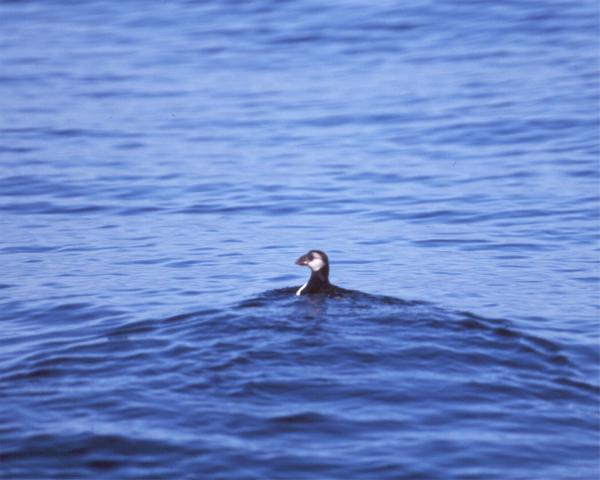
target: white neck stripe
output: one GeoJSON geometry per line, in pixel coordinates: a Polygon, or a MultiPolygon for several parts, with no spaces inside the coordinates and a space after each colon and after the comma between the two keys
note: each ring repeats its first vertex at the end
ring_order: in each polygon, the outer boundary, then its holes
{"type": "Polygon", "coordinates": [[[302,285],[296,293],[297,296],[300,296],[302,292],[306,287],[308,285],[308,281],[303,285],[302,285]]]}

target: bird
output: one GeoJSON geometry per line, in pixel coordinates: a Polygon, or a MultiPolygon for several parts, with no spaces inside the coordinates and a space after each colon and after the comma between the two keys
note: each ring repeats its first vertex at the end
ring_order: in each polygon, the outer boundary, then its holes
{"type": "Polygon", "coordinates": [[[309,267],[311,271],[311,275],[307,282],[296,291],[297,296],[309,294],[322,293],[331,294],[342,293],[345,291],[329,282],[329,260],[327,254],[320,250],[311,250],[307,253],[299,257],[295,262],[296,265],[309,267]]]}

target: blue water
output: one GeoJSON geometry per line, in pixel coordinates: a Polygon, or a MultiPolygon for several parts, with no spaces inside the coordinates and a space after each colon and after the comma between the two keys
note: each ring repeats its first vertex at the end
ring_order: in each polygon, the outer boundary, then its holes
{"type": "Polygon", "coordinates": [[[359,2],[273,1],[69,2],[0,2],[0,478],[339,479],[597,479],[599,474],[600,310],[599,19],[597,2],[548,0],[359,2]],[[292,261],[313,247],[330,254],[332,282],[355,292],[345,298],[295,297],[293,293],[308,275],[292,261]]]}

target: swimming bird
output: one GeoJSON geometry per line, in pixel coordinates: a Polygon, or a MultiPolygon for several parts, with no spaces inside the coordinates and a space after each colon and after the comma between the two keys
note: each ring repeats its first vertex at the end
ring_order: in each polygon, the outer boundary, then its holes
{"type": "Polygon", "coordinates": [[[328,257],[323,251],[317,250],[311,250],[296,260],[294,264],[301,266],[308,266],[311,271],[311,275],[308,281],[297,290],[296,295],[301,295],[317,293],[341,293],[345,291],[329,282],[329,261],[328,257]]]}

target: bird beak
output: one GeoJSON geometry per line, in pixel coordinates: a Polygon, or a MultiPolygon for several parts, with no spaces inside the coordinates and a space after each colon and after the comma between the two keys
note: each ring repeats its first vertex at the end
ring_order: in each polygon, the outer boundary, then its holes
{"type": "Polygon", "coordinates": [[[308,264],[308,260],[306,256],[307,255],[304,255],[300,257],[295,261],[295,264],[300,266],[304,266],[308,264]]]}

